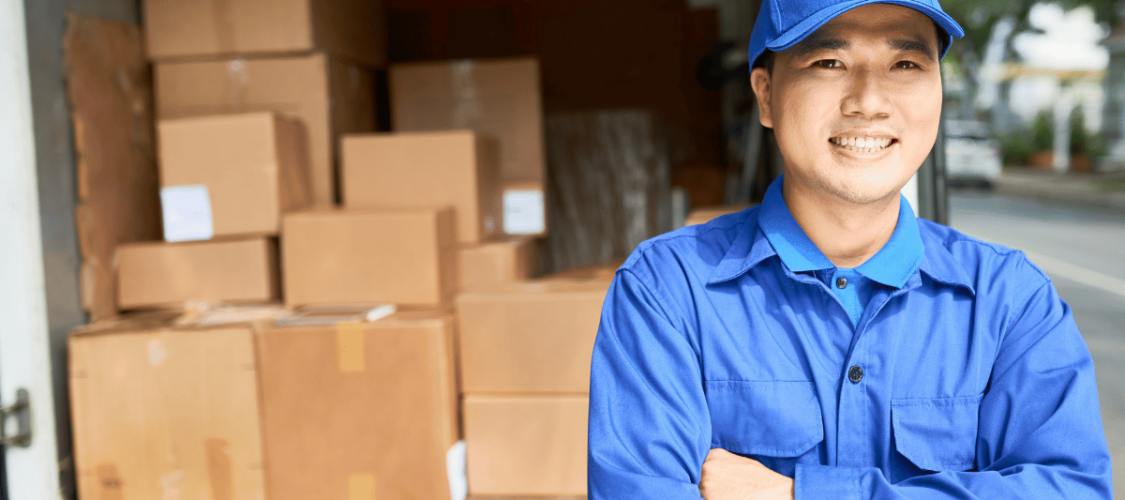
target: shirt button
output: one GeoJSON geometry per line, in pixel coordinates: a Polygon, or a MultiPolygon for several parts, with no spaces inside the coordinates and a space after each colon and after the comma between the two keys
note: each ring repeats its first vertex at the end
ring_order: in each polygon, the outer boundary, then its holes
{"type": "Polygon", "coordinates": [[[852,366],[848,372],[848,379],[853,383],[859,383],[863,378],[863,371],[861,367],[857,366],[852,366]]]}
{"type": "Polygon", "coordinates": [[[835,283],[837,288],[842,289],[846,288],[848,283],[847,279],[843,277],[840,277],[836,279],[835,283]]]}

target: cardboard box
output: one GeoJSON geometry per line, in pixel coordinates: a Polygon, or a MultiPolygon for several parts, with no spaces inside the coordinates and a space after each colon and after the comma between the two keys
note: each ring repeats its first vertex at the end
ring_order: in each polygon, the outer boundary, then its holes
{"type": "Polygon", "coordinates": [[[382,0],[144,0],[143,7],[147,51],[150,58],[157,59],[228,56],[261,53],[286,53],[321,50],[376,67],[385,65],[387,47],[384,9],[382,0]]]}
{"type": "Polygon", "coordinates": [[[538,61],[533,58],[466,60],[397,64],[390,67],[389,78],[393,131],[419,131],[467,128],[498,138],[500,147],[500,176],[502,182],[543,182],[545,178],[541,90],[538,61]]]}
{"type": "Polygon", "coordinates": [[[603,304],[610,282],[602,280],[577,282],[543,281],[502,285],[487,289],[466,292],[457,297],[461,359],[462,381],[465,393],[586,393],[589,389],[590,362],[603,304]]]}
{"type": "Polygon", "coordinates": [[[453,209],[439,209],[387,211],[358,209],[350,210],[314,210],[285,215],[283,222],[282,252],[286,304],[292,306],[341,303],[389,303],[401,305],[432,307],[450,305],[456,292],[457,264],[453,209]]]}
{"type": "Polygon", "coordinates": [[[343,134],[374,131],[376,126],[373,77],[370,71],[318,53],[299,56],[192,62],[169,62],[156,64],[154,69],[157,116],[161,120],[196,116],[257,111],[272,111],[300,119],[307,131],[310,156],[310,174],[313,203],[325,206],[331,205],[336,200],[336,141],[343,134]]]}
{"type": "Polygon", "coordinates": [[[485,288],[499,284],[522,282],[529,280],[537,275],[539,268],[539,250],[535,240],[527,238],[520,238],[509,240],[461,247],[458,253],[459,290],[464,291],[485,288]]]}
{"type": "Polygon", "coordinates": [[[230,326],[207,330],[179,331],[162,328],[115,331],[102,334],[76,335],[69,337],[69,376],[75,459],[79,499],[167,498],[170,494],[178,498],[266,498],[253,332],[245,326],[230,326]]]}
{"type": "Polygon", "coordinates": [[[270,238],[257,238],[242,240],[222,240],[181,243],[154,242],[125,244],[118,246],[115,257],[117,269],[117,307],[123,310],[141,308],[181,306],[190,301],[244,303],[262,303],[280,300],[280,287],[278,279],[277,240],[270,238]]]}
{"type": "Polygon", "coordinates": [[[306,207],[312,201],[309,188],[308,151],[303,126],[297,121],[268,112],[165,120],[158,123],[161,190],[165,239],[171,241],[206,239],[217,236],[276,235],[280,230],[281,213],[306,207]]]}
{"type": "Polygon", "coordinates": [[[194,326],[170,327],[166,318],[106,329],[82,329],[69,338],[71,400],[80,498],[200,498],[224,499],[391,498],[448,499],[451,493],[446,456],[457,458],[459,434],[450,318],[422,312],[402,313],[375,322],[303,327],[273,327],[263,322],[204,327],[194,326]]]}
{"type": "Polygon", "coordinates": [[[266,444],[266,481],[270,500],[301,500],[315,498],[386,498],[447,499],[451,496],[446,456],[460,439],[451,319],[427,313],[401,313],[372,323],[348,323],[326,326],[272,327],[257,334],[262,398],[263,438],[266,444]]]}
{"type": "Polygon", "coordinates": [[[354,135],[343,138],[341,148],[342,197],[346,208],[412,209],[451,206],[455,209],[458,243],[477,243],[493,239],[499,232],[501,215],[496,142],[494,138],[477,135],[471,130],[432,132],[354,135]]]}
{"type": "Polygon", "coordinates": [[[470,395],[464,397],[465,435],[469,488],[471,495],[585,495],[587,483],[587,451],[588,397],[575,395],[470,395]]]}

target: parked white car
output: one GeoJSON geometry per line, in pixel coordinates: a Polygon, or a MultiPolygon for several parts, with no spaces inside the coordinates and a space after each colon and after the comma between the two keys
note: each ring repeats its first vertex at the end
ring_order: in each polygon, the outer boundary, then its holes
{"type": "Polygon", "coordinates": [[[988,186],[1001,175],[1002,165],[1002,156],[1001,149],[988,124],[978,121],[956,120],[946,120],[945,125],[946,179],[952,184],[982,184],[988,186]]]}

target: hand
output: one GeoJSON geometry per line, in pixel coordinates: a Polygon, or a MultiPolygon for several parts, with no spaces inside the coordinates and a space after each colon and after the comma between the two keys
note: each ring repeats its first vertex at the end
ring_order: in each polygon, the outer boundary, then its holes
{"type": "Polygon", "coordinates": [[[703,465],[700,483],[700,494],[706,500],[794,500],[794,483],[792,479],[771,470],[755,460],[739,456],[722,449],[711,449],[703,465]]]}

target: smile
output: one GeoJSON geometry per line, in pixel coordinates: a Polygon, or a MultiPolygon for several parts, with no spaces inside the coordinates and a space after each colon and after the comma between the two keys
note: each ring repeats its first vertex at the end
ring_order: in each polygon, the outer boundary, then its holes
{"type": "Polygon", "coordinates": [[[889,137],[835,137],[830,139],[830,142],[837,146],[847,150],[862,153],[872,153],[881,151],[889,147],[898,141],[889,137]]]}

